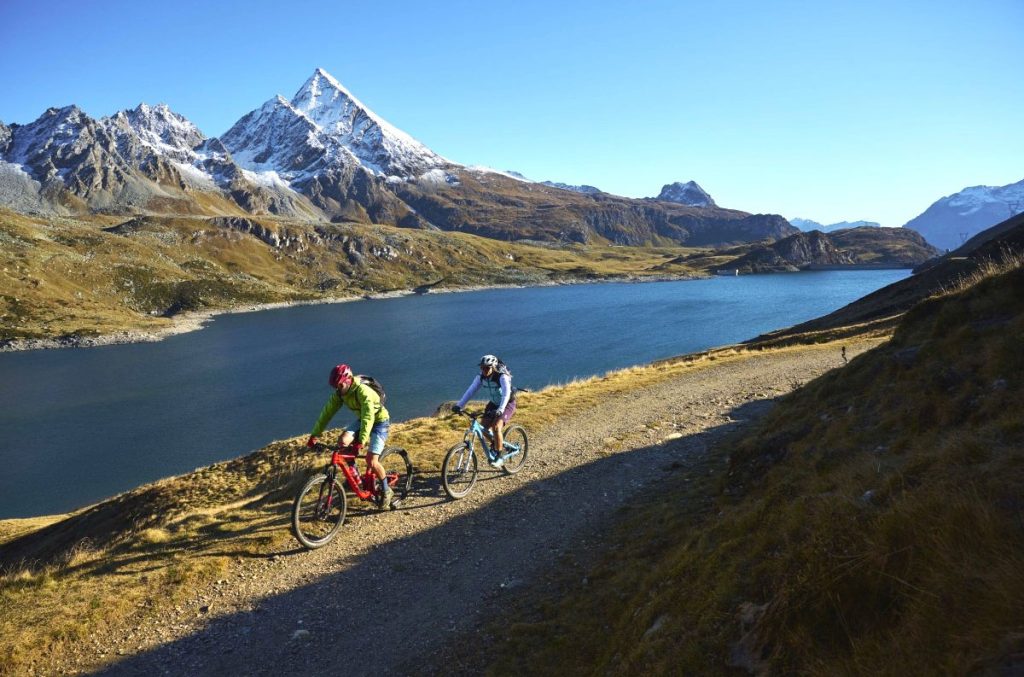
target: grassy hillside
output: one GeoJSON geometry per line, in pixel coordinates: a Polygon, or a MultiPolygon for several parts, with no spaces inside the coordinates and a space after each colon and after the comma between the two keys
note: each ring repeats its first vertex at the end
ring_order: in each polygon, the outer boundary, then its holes
{"type": "MultiPolygon", "coordinates": [[[[280,551],[293,541],[287,521],[293,494],[311,469],[321,467],[325,458],[307,453],[303,437],[275,442],[248,456],[216,464],[182,476],[158,481],[70,515],[0,521],[0,674],[51,673],[68,652],[80,652],[97,665],[116,658],[96,654],[95,634],[153,622],[201,587],[227,576],[242,563],[280,551]]],[[[732,349],[724,349],[626,370],[518,396],[516,420],[534,431],[615,395],[690,371],[744,357],[732,349]]],[[[466,419],[446,415],[394,424],[389,442],[409,450],[420,478],[430,477],[437,492],[437,471],[448,447],[461,438],[466,419]]],[[[357,530],[344,530],[339,537],[343,547],[345,538],[361,538],[357,530]]],[[[335,441],[330,431],[324,441],[335,441]]]]}
{"type": "Polygon", "coordinates": [[[142,217],[40,218],[0,210],[0,340],[107,334],[125,330],[158,331],[172,326],[170,317],[188,311],[287,301],[314,301],[422,287],[435,289],[492,284],[538,284],[572,280],[697,275],[695,267],[675,262],[685,250],[678,248],[630,248],[582,245],[553,247],[506,243],[470,235],[377,226],[312,223],[240,217],[142,217]]]}
{"type": "Polygon", "coordinates": [[[709,453],[704,469],[728,468],[724,480],[702,473],[673,474],[655,500],[647,500],[619,520],[596,562],[581,566],[582,552],[566,562],[564,572],[503,618],[494,630],[509,641],[488,647],[492,673],[613,674],[641,671],[657,674],[716,674],[746,671],[786,674],[956,674],[1024,670],[1024,451],[1024,295],[1024,270],[1016,263],[921,304],[906,315],[891,341],[788,395],[753,431],[709,453]]]}
{"type": "Polygon", "coordinates": [[[632,199],[601,192],[585,194],[517,180],[500,174],[462,169],[453,171],[454,183],[445,185],[423,180],[398,184],[397,194],[416,211],[416,218],[446,230],[456,230],[504,240],[528,239],[584,243],[610,242],[622,245],[722,246],[728,243],[754,242],[777,239],[797,232],[785,219],[777,215],[755,214],[717,207],[697,208],[662,200],[632,199]]]}
{"type": "Polygon", "coordinates": [[[929,244],[915,231],[902,228],[883,228],[860,227],[836,230],[826,234],[840,250],[850,253],[857,264],[885,266],[913,266],[937,256],[940,252],[929,244]]]}
{"type": "MultiPolygon", "coordinates": [[[[343,224],[243,216],[137,216],[42,217],[19,214],[0,208],[0,348],[17,339],[62,339],[71,344],[84,337],[132,332],[128,340],[172,329],[183,313],[287,302],[315,302],[405,290],[439,290],[487,285],[525,285],[615,279],[652,279],[704,276],[715,268],[728,267],[750,250],[746,247],[721,250],[672,246],[615,246],[598,237],[590,244],[530,241],[506,242],[466,233],[359,224],[343,224]]],[[[700,228],[720,229],[721,224],[702,212],[700,228]]],[[[860,244],[862,253],[875,246],[881,251],[886,243],[860,244]]],[[[531,197],[544,207],[543,192],[531,197]]],[[[671,242],[671,238],[651,237],[656,242],[671,242]]]]}

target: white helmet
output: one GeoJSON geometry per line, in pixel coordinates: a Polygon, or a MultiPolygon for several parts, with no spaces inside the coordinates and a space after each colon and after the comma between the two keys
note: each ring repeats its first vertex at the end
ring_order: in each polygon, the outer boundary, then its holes
{"type": "Polygon", "coordinates": [[[490,354],[486,354],[480,359],[479,366],[484,367],[484,366],[489,367],[497,368],[499,363],[499,359],[495,356],[490,354]]]}

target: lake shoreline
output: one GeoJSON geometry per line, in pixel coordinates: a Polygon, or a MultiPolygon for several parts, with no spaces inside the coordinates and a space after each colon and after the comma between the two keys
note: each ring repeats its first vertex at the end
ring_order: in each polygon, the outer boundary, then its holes
{"type": "Polygon", "coordinates": [[[37,515],[75,507],[156,477],[172,475],[260,447],[267,440],[291,436],[322,407],[322,368],[343,360],[381,378],[395,401],[388,404],[394,421],[433,414],[439,403],[461,394],[466,369],[483,351],[511,356],[521,385],[534,388],[586,379],[606,372],[743,341],[757,335],[819,315],[898,278],[903,274],[829,272],[795,276],[742,276],[736,279],[663,281],[659,284],[601,283],[509,288],[464,295],[468,287],[437,290],[448,294],[416,300],[407,290],[391,292],[386,302],[345,306],[280,308],[275,312],[229,317],[172,340],[90,351],[34,351],[0,358],[0,373],[7,385],[0,400],[5,413],[0,444],[8,471],[0,479],[0,514],[37,515]],[[15,450],[34,447],[39,458],[59,455],[88,462],[69,487],[53,484],[48,468],[15,450]],[[496,332],[486,319],[493,308],[514,322],[514,331],[496,332]],[[53,411],[60,411],[61,426],[53,427],[53,411]],[[622,326],[632,326],[635,337],[622,333],[622,326]]]}
{"type": "Polygon", "coordinates": [[[219,316],[312,305],[327,305],[372,300],[380,300],[410,296],[471,292],[498,289],[521,289],[539,287],[550,287],[583,284],[661,282],[706,279],[711,276],[689,275],[662,275],[658,276],[628,276],[600,278],[568,278],[564,280],[522,284],[507,284],[475,285],[437,288],[427,285],[421,285],[413,288],[350,296],[319,299],[284,301],[256,304],[250,304],[188,312],[172,316],[170,326],[157,330],[136,330],[128,329],[111,333],[88,336],[73,334],[50,338],[0,339],[0,354],[25,351],[99,347],[103,346],[157,342],[173,336],[201,330],[219,316]]]}

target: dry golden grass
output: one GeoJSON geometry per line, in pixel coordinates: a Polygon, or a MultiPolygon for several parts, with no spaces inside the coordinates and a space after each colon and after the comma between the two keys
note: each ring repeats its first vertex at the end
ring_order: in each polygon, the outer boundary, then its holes
{"type": "Polygon", "coordinates": [[[549,247],[501,242],[471,235],[353,224],[317,224],[264,218],[241,220],[287,240],[288,244],[275,246],[222,220],[197,217],[138,217],[115,226],[111,217],[71,218],[30,217],[0,209],[0,339],[107,334],[125,330],[154,331],[171,326],[166,315],[201,309],[224,309],[243,305],[287,301],[316,301],[428,286],[435,288],[502,284],[536,284],[569,280],[698,275],[698,268],[677,261],[686,249],[649,247],[627,248],[596,245],[549,247]]]}
{"type": "Polygon", "coordinates": [[[933,296],[941,297],[962,292],[974,286],[982,281],[990,278],[1024,266],[1024,252],[1016,251],[1004,245],[997,254],[991,257],[985,258],[978,262],[977,267],[968,274],[960,277],[947,287],[943,287],[939,293],[933,296]]]}
{"type": "Polygon", "coordinates": [[[66,515],[57,515],[28,518],[0,520],[0,545],[16,538],[21,535],[39,530],[67,517],[66,515]]]}
{"type": "MultiPolygon", "coordinates": [[[[85,646],[83,639],[112,628],[141,623],[158,615],[224,573],[234,560],[252,558],[279,551],[293,541],[287,523],[291,498],[303,478],[324,461],[306,453],[304,436],[273,443],[251,455],[204,468],[185,476],[163,480],[77,513],[62,523],[57,517],[0,521],[0,544],[22,536],[22,552],[36,554],[12,561],[6,550],[7,566],[0,580],[0,672],[20,673],[29,667],[51,672],[62,652],[85,646]]],[[[520,395],[516,421],[533,431],[622,392],[640,388],[690,370],[704,369],[722,361],[744,359],[748,354],[732,347],[642,366],[520,395]]],[[[466,419],[453,416],[417,419],[393,425],[390,444],[408,449],[418,473],[436,473],[448,447],[461,438],[466,419]]],[[[324,441],[334,443],[338,430],[326,432],[324,441]]]]}
{"type": "Polygon", "coordinates": [[[730,665],[783,674],[962,674],[972,672],[1015,673],[1024,667],[1024,531],[1021,527],[1024,487],[1024,351],[1020,350],[1024,327],[1024,270],[1017,264],[958,292],[921,303],[906,316],[891,341],[791,394],[751,432],[713,449],[706,461],[709,468],[728,463],[728,478],[717,484],[699,473],[667,481],[661,496],[637,506],[613,528],[598,562],[582,569],[568,565],[555,594],[535,600],[502,620],[501,635],[509,641],[490,647],[491,673],[609,674],[642,671],[663,674],[725,673],[730,665]]]}

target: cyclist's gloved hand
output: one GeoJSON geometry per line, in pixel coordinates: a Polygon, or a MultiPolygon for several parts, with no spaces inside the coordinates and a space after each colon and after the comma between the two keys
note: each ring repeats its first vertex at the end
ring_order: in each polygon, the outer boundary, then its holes
{"type": "Polygon", "coordinates": [[[494,411],[496,417],[501,417],[503,414],[504,410],[503,408],[499,408],[494,411]]]}
{"type": "Polygon", "coordinates": [[[318,438],[315,436],[311,435],[308,440],[306,444],[307,448],[313,448],[318,442],[318,438]]]}
{"type": "Polygon", "coordinates": [[[457,405],[453,405],[451,409],[452,413],[457,414],[461,414],[463,410],[460,406],[456,404],[457,405]]]}
{"type": "Polygon", "coordinates": [[[351,450],[357,454],[363,449],[363,443],[356,441],[351,444],[351,450]]]}

